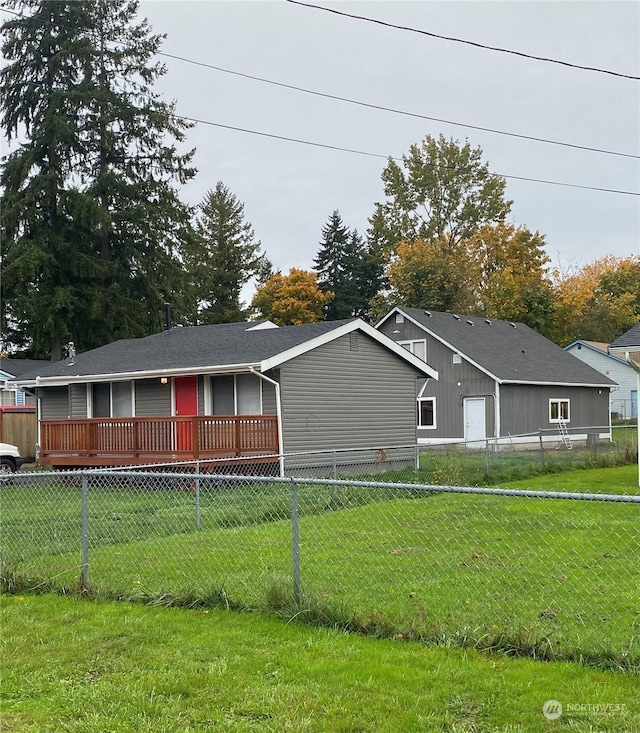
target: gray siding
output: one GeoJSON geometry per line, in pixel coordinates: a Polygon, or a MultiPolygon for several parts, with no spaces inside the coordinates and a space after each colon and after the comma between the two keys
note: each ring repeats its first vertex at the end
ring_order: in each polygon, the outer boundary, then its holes
{"type": "MultiPolygon", "coordinates": [[[[428,334],[420,327],[405,319],[404,323],[398,323],[392,318],[380,326],[380,331],[397,341],[426,340],[426,362],[438,371],[439,377],[437,381],[429,379],[421,396],[436,398],[436,429],[418,429],[417,433],[418,439],[440,440],[453,439],[462,439],[464,435],[464,418],[463,401],[465,397],[485,396],[486,416],[486,433],[488,437],[495,436],[495,411],[494,404],[495,382],[483,372],[463,358],[459,364],[453,364],[453,357],[455,352],[428,334]]],[[[419,391],[425,383],[423,379],[418,386],[419,391]]]]}
{"type": "Polygon", "coordinates": [[[281,367],[281,375],[285,452],[353,447],[364,447],[414,444],[416,439],[415,414],[417,377],[419,372],[369,337],[359,332],[357,350],[351,350],[352,341],[348,335],[317,348],[288,362],[281,367]]]}
{"type": "Polygon", "coordinates": [[[557,424],[549,422],[549,399],[570,399],[570,420],[567,426],[570,432],[585,432],[587,428],[600,427],[607,427],[609,423],[609,390],[602,388],[520,385],[503,385],[500,390],[501,412],[501,435],[506,436],[527,433],[535,433],[539,430],[557,430],[557,424]]]}
{"type": "Polygon", "coordinates": [[[205,415],[205,406],[204,383],[204,376],[200,375],[197,379],[197,389],[198,395],[197,404],[198,415],[205,415]]]}
{"type": "MultiPolygon", "coordinates": [[[[262,415],[270,415],[277,414],[276,397],[276,393],[275,386],[261,379],[262,383],[262,415]]],[[[268,375],[271,379],[279,380],[279,373],[270,372],[268,375]]]]}
{"type": "Polygon", "coordinates": [[[46,420],[67,419],[70,415],[69,389],[66,385],[59,387],[38,388],[38,395],[41,399],[41,419],[46,420]]]}
{"type": "Polygon", "coordinates": [[[158,379],[135,380],[135,415],[138,417],[148,417],[169,416],[171,413],[171,389],[169,384],[165,385],[161,384],[158,379]]]}
{"type": "Polygon", "coordinates": [[[70,417],[78,419],[83,419],[87,418],[87,384],[69,384],[70,410],[70,417]]]}

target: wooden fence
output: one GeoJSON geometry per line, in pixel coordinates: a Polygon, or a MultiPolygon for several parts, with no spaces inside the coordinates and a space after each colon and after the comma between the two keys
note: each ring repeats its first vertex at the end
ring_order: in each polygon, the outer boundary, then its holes
{"type": "Polygon", "coordinates": [[[35,407],[22,407],[4,406],[0,411],[0,442],[10,443],[18,447],[22,456],[29,461],[35,461],[37,436],[37,416],[35,407]]]}

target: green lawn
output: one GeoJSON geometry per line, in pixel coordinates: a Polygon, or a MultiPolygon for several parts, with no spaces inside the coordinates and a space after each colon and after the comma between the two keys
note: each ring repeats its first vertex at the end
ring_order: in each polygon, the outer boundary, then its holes
{"type": "Polygon", "coordinates": [[[570,663],[550,663],[483,655],[471,650],[426,647],[415,643],[374,639],[280,621],[259,614],[151,608],[136,604],[96,602],[52,596],[5,596],[1,597],[2,641],[0,728],[13,733],[176,733],[212,731],[302,731],[419,733],[544,733],[554,731],[637,733],[640,729],[640,700],[637,676],[598,671],[570,663]],[[565,708],[559,720],[549,721],[541,714],[545,701],[558,700],[565,708]]]}
{"type": "MultiPolygon", "coordinates": [[[[593,663],[636,668],[640,663],[640,529],[638,505],[446,494],[416,495],[398,491],[380,494],[380,490],[307,486],[300,489],[300,567],[303,601],[297,608],[292,601],[292,546],[289,487],[245,484],[241,487],[220,486],[201,495],[200,531],[195,531],[194,497],[190,492],[102,486],[89,494],[89,584],[94,594],[171,603],[219,604],[248,608],[271,608],[317,622],[337,622],[362,630],[553,658],[582,658],[593,663]]],[[[2,489],[2,532],[6,566],[25,587],[77,589],[81,567],[79,489],[58,484],[25,496],[23,485],[2,489]]],[[[633,466],[527,480],[526,488],[538,488],[544,478],[553,489],[630,493],[633,466]]]]}

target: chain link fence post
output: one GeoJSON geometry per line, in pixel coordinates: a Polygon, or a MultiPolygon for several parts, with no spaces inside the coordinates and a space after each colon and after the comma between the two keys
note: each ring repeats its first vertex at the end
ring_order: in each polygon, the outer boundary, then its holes
{"type": "Polygon", "coordinates": [[[82,477],[81,499],[82,509],[82,553],[81,576],[80,583],[82,592],[86,592],[88,588],[89,578],[89,500],[88,479],[85,473],[82,477]]]}
{"type": "Polygon", "coordinates": [[[291,509],[292,531],[292,549],[293,571],[293,592],[296,605],[300,605],[300,599],[301,595],[300,588],[300,566],[299,543],[299,521],[298,498],[298,486],[295,480],[291,482],[291,509]]]}

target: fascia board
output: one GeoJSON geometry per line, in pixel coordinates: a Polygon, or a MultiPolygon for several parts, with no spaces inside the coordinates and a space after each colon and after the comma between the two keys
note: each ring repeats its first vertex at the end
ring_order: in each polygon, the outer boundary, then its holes
{"type": "Polygon", "coordinates": [[[240,373],[249,371],[253,368],[259,368],[259,363],[247,363],[245,364],[235,364],[206,367],[198,367],[167,369],[160,369],[143,371],[102,374],[77,375],[41,377],[20,384],[31,387],[60,386],[65,386],[69,384],[76,384],[102,382],[129,381],[129,380],[167,377],[174,377],[205,374],[209,375],[214,374],[240,373]]]}
{"type": "Polygon", "coordinates": [[[485,374],[490,378],[499,383],[503,382],[495,375],[455,347],[437,334],[415,319],[406,313],[401,308],[397,308],[393,311],[401,312],[404,317],[455,353],[460,354],[469,363],[485,374]]]}
{"type": "Polygon", "coordinates": [[[618,353],[622,354],[627,353],[640,353],[640,344],[638,345],[627,346],[617,347],[610,347],[608,351],[618,354],[618,353]]]}
{"type": "Polygon", "coordinates": [[[401,347],[392,340],[361,319],[354,320],[269,358],[261,362],[260,369],[264,372],[276,368],[284,363],[356,330],[360,330],[428,376],[438,380],[438,372],[432,368],[428,364],[401,347]]]}
{"type": "Polygon", "coordinates": [[[375,328],[378,329],[380,325],[381,325],[386,321],[394,314],[398,312],[403,312],[402,313],[405,317],[406,315],[400,308],[396,306],[384,316],[375,324],[375,328]]]}
{"type": "Polygon", "coordinates": [[[604,356],[622,364],[628,365],[628,361],[624,359],[608,352],[593,346],[581,340],[577,340],[565,347],[564,350],[569,352],[573,354],[573,352],[569,351],[574,345],[581,344],[585,348],[590,350],[600,355],[604,356]]]}
{"type": "Polygon", "coordinates": [[[607,389],[612,389],[618,386],[617,384],[607,383],[581,383],[569,382],[547,381],[517,380],[503,380],[500,384],[509,385],[520,385],[543,386],[576,387],[581,387],[607,389]]]}

